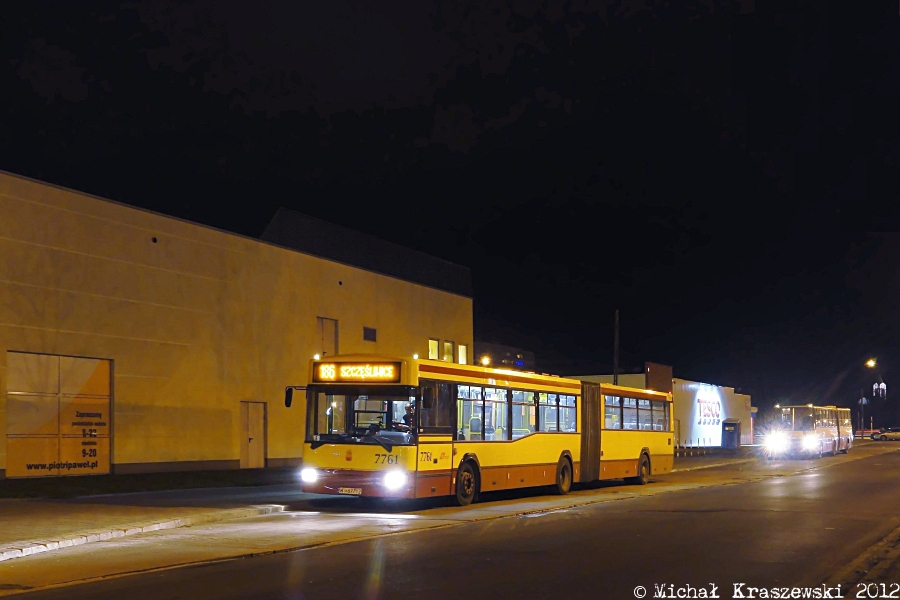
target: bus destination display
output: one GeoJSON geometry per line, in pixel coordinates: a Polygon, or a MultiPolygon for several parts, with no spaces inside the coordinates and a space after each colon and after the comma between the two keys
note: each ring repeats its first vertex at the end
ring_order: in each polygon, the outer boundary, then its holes
{"type": "Polygon", "coordinates": [[[396,383],[400,382],[400,363],[316,363],[314,369],[313,382],[364,382],[369,381],[373,382],[396,383]]]}

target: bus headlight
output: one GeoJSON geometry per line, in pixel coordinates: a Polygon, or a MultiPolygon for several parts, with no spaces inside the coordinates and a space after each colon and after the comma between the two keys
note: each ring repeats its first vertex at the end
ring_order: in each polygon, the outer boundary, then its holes
{"type": "Polygon", "coordinates": [[[803,438],[802,443],[802,448],[807,451],[817,450],[820,444],[819,438],[814,435],[808,435],[803,438]]]}
{"type": "Polygon", "coordinates": [[[402,471],[388,471],[384,477],[384,486],[390,490],[396,490],[406,485],[408,480],[408,477],[406,473],[402,471]]]}
{"type": "Polygon", "coordinates": [[[314,483],[318,480],[318,475],[317,471],[313,468],[303,468],[300,472],[300,478],[302,482],[307,483],[314,483]]]}
{"type": "Polygon", "coordinates": [[[789,448],[789,439],[786,433],[778,431],[780,432],[773,432],[766,437],[765,444],[765,449],[771,453],[778,453],[783,452],[789,448]]]}

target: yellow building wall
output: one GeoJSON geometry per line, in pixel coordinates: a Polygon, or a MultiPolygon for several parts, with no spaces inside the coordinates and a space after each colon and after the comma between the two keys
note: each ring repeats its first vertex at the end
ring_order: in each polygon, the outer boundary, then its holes
{"type": "MultiPolygon", "coordinates": [[[[237,468],[240,455],[239,401],[267,402],[268,464],[288,464],[300,458],[305,417],[304,401],[286,410],[282,396],[285,385],[306,385],[309,359],[316,350],[317,316],[338,319],[340,353],[426,354],[429,336],[472,345],[472,299],[273,246],[265,243],[6,174],[0,173],[0,350],[0,435],[6,431],[6,351],[18,351],[113,359],[113,429],[112,462],[120,471],[172,468],[237,468]],[[363,342],[363,326],[377,328],[377,342],[363,342]]],[[[0,443],[0,471],[6,468],[6,447],[0,443]]]]}

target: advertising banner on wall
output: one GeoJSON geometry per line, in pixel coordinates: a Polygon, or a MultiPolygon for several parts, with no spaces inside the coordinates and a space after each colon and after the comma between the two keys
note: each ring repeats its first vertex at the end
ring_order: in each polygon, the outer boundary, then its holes
{"type": "Polygon", "coordinates": [[[7,354],[7,427],[6,436],[7,458],[6,477],[37,477],[75,475],[105,474],[110,472],[110,362],[106,360],[13,352],[7,354]]]}

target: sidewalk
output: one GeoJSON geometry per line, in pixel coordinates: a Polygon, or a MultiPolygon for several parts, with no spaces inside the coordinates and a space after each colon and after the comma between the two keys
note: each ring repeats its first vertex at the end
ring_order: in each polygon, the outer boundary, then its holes
{"type": "Polygon", "coordinates": [[[87,543],[128,536],[139,533],[190,526],[218,521],[282,512],[285,504],[299,501],[306,496],[294,485],[241,488],[213,488],[96,496],[62,500],[0,499],[0,561],[87,543]]]}

